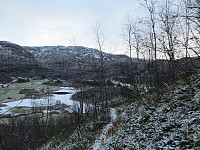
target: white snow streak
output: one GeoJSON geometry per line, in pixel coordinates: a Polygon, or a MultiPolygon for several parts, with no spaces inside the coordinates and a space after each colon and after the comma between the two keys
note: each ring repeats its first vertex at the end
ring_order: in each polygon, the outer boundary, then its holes
{"type": "Polygon", "coordinates": [[[110,138],[108,137],[107,136],[109,130],[114,127],[113,124],[114,120],[115,122],[117,118],[116,109],[112,108],[111,108],[110,112],[111,118],[111,123],[107,124],[102,131],[101,135],[97,138],[93,146],[93,150],[101,150],[105,149],[104,146],[104,144],[109,143],[110,138]]]}

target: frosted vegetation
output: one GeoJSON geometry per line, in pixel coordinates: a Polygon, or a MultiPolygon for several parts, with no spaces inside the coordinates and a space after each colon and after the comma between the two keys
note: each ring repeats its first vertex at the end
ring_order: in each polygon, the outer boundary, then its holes
{"type": "Polygon", "coordinates": [[[130,102],[115,108],[110,109],[111,121],[100,130],[96,132],[91,132],[91,129],[94,128],[94,124],[89,124],[81,125],[80,129],[77,128],[73,134],[68,139],[61,142],[60,138],[54,137],[47,145],[42,147],[41,149],[77,149],[81,148],[98,150],[109,149],[113,150],[120,149],[130,150],[131,149],[189,149],[193,148],[200,149],[200,130],[199,132],[200,124],[199,120],[200,118],[200,73],[198,73],[191,76],[186,75],[180,80],[173,84],[164,87],[159,90],[159,94],[156,90],[150,90],[140,98],[134,100],[134,102],[130,102]],[[99,136],[95,136],[96,133],[99,136]]]}
{"type": "Polygon", "coordinates": [[[119,118],[120,124],[115,128],[110,136],[109,142],[105,143],[105,149],[147,149],[183,149],[200,148],[200,130],[199,132],[200,124],[199,120],[200,118],[200,109],[199,105],[200,101],[200,74],[194,75],[190,78],[187,78],[187,81],[181,81],[177,82],[177,85],[173,85],[163,88],[161,93],[158,95],[154,93],[148,94],[143,97],[143,101],[144,101],[149,105],[144,105],[139,102],[135,102],[130,105],[126,105],[119,107],[121,114],[120,112],[119,118]]]}

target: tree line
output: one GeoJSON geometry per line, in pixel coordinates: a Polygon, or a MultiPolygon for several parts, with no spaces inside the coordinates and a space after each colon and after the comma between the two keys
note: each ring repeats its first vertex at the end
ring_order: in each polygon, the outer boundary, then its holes
{"type": "MultiPolygon", "coordinates": [[[[163,0],[159,1],[153,0],[141,0],[141,6],[145,13],[144,17],[135,19],[129,14],[126,19],[125,23],[123,25],[123,37],[127,43],[130,56],[130,61],[132,61],[132,53],[135,52],[138,60],[142,58],[147,61],[146,67],[148,71],[148,79],[151,86],[155,87],[159,87],[162,83],[163,74],[168,74],[167,78],[172,80],[177,78],[181,73],[181,68],[186,68],[191,69],[192,59],[199,59],[200,50],[199,49],[199,41],[200,19],[199,21],[200,13],[200,4],[199,0],[193,1],[189,0],[185,0],[180,2],[169,0],[163,0]],[[179,61],[180,58],[184,58],[184,61],[179,61]],[[162,59],[167,60],[166,62],[160,60],[162,59]]],[[[141,82],[137,76],[138,75],[133,75],[136,84],[141,82]]],[[[132,71],[138,72],[133,69],[132,71]]],[[[138,68],[140,65],[138,62],[138,68]]]]}

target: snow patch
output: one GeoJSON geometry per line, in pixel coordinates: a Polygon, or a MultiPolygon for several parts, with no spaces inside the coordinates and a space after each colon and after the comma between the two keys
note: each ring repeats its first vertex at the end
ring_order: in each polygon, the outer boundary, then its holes
{"type": "Polygon", "coordinates": [[[117,120],[117,114],[116,109],[112,108],[110,109],[111,123],[107,124],[102,131],[101,135],[98,137],[94,143],[93,147],[92,145],[93,149],[94,150],[101,150],[105,149],[105,144],[109,143],[111,139],[112,138],[107,135],[110,133],[108,133],[110,129],[112,129],[114,127],[113,122],[117,120]]]}

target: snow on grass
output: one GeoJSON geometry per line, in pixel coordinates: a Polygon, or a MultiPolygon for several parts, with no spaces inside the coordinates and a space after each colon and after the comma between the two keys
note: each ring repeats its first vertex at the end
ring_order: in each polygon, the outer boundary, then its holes
{"type": "MultiPolygon", "coordinates": [[[[125,105],[120,108],[124,111],[119,117],[121,122],[122,122],[118,128],[117,132],[114,133],[110,141],[104,145],[104,149],[109,149],[113,150],[118,149],[122,149],[126,150],[133,149],[200,149],[200,112],[199,99],[200,101],[199,87],[190,86],[193,84],[181,84],[173,91],[168,91],[160,95],[160,102],[155,103],[154,106],[155,109],[151,109],[147,106],[135,102],[130,105],[126,106],[125,105]]],[[[152,103],[156,98],[156,94],[154,93],[150,95],[145,97],[146,101],[150,101],[152,105],[152,103]]]]}
{"type": "Polygon", "coordinates": [[[93,150],[98,150],[103,149],[105,143],[109,142],[108,141],[107,135],[108,131],[113,125],[114,124],[110,123],[107,125],[106,126],[103,130],[100,136],[100,137],[97,138],[94,145],[93,146],[93,150]]]}
{"type": "Polygon", "coordinates": [[[117,117],[116,109],[112,108],[111,109],[111,119],[112,121],[116,121],[117,117]]]}
{"type": "Polygon", "coordinates": [[[101,129],[103,125],[104,124],[98,124],[88,123],[84,123],[86,124],[81,124],[81,125],[76,127],[73,131],[68,129],[63,129],[61,133],[60,131],[60,134],[54,137],[45,144],[43,145],[39,148],[36,150],[74,150],[89,149],[89,148],[95,139],[95,137],[98,133],[99,135],[99,129],[101,129]],[[73,132],[74,133],[69,133],[69,132],[73,132]]]}
{"type": "MultiPolygon", "coordinates": [[[[200,97],[200,88],[198,84],[179,82],[180,84],[172,87],[168,87],[168,89],[164,89],[165,92],[158,96],[156,93],[145,94],[144,97],[145,104],[143,104],[139,101],[136,100],[132,103],[127,105],[125,104],[117,108],[111,108],[110,110],[111,122],[104,127],[100,133],[90,134],[93,132],[83,132],[86,136],[90,135],[94,137],[99,134],[94,143],[89,143],[86,138],[82,137],[76,140],[78,134],[74,132],[73,136],[69,137],[69,141],[60,142],[62,143],[54,149],[84,149],[102,150],[107,149],[112,150],[121,149],[125,150],[138,149],[150,150],[159,149],[200,149],[200,107],[199,103],[200,97]],[[79,148],[77,146],[84,142],[91,145],[84,148],[79,146],[79,148]]],[[[196,78],[200,78],[200,73],[196,78]]],[[[79,131],[81,131],[86,128],[84,128],[79,131]]],[[[50,145],[49,149],[52,148],[50,145]]]]}

